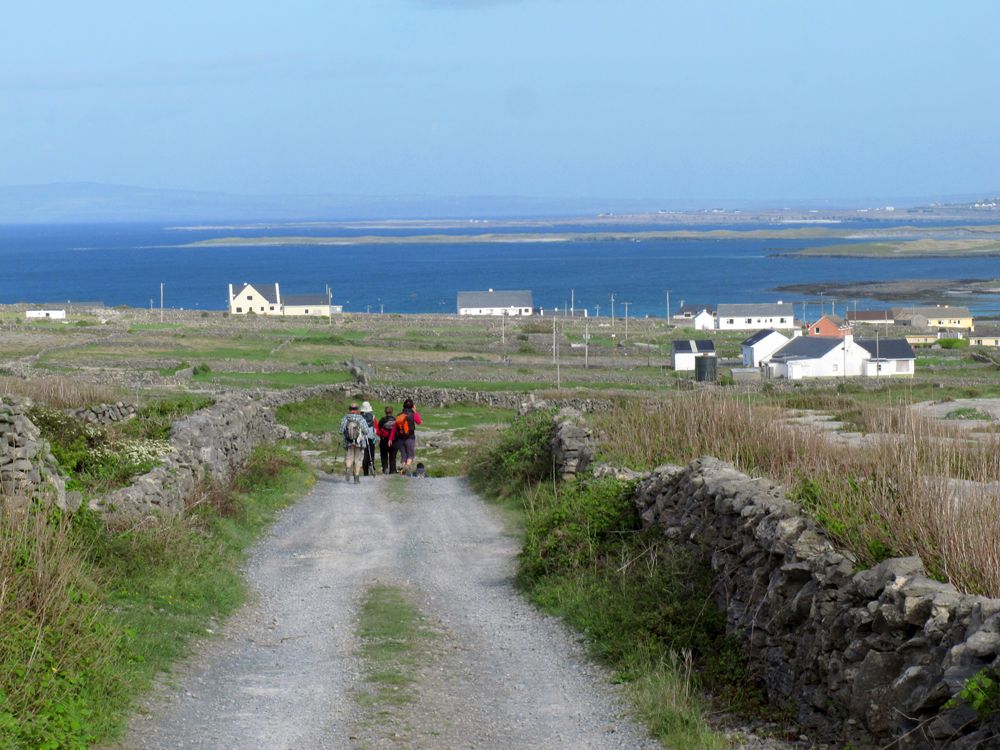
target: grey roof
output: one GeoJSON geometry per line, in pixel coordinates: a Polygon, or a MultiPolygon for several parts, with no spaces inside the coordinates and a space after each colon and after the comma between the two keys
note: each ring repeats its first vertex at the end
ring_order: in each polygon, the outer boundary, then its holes
{"type": "Polygon", "coordinates": [[[973,317],[970,311],[967,307],[959,306],[917,306],[915,307],[902,307],[892,308],[891,312],[898,318],[903,319],[908,319],[914,316],[923,316],[927,318],[960,318],[973,317]]]}
{"type": "Polygon", "coordinates": [[[977,326],[976,331],[967,335],[970,338],[991,338],[1000,336],[1000,328],[982,328],[977,326]]]}
{"type": "Polygon", "coordinates": [[[318,294],[284,295],[282,301],[285,306],[304,306],[311,305],[324,306],[328,304],[329,300],[326,294],[322,293],[318,294]]]}
{"type": "Polygon", "coordinates": [[[716,312],[719,318],[732,317],[794,317],[793,307],[792,303],[762,303],[758,304],[719,304],[716,312]]]}
{"type": "Polygon", "coordinates": [[[894,317],[889,310],[883,310],[879,311],[861,311],[853,312],[849,311],[847,314],[847,319],[859,322],[892,322],[894,317]]]}
{"type": "Polygon", "coordinates": [[[880,359],[915,359],[915,354],[910,344],[904,339],[881,339],[877,340],[871,339],[855,339],[855,343],[867,350],[872,358],[877,357],[880,359]]]}
{"type": "Polygon", "coordinates": [[[822,357],[843,343],[843,339],[837,337],[817,336],[801,336],[792,339],[772,355],[772,360],[783,361],[802,359],[813,359],[822,357]]]}
{"type": "Polygon", "coordinates": [[[232,284],[234,298],[240,294],[247,286],[252,286],[267,302],[277,305],[279,293],[277,283],[268,283],[262,284],[252,283],[232,284]]]}
{"type": "Polygon", "coordinates": [[[699,339],[697,340],[676,340],[672,342],[673,350],[674,353],[706,353],[715,351],[714,341],[706,339],[699,339]]]}
{"type": "Polygon", "coordinates": [[[712,307],[704,305],[687,305],[680,306],[679,315],[690,315],[695,316],[704,311],[714,315],[714,310],[712,307]]]}
{"type": "Polygon", "coordinates": [[[532,294],[531,290],[491,290],[489,291],[459,291],[457,297],[458,308],[483,308],[500,307],[533,308],[532,294]]]}
{"type": "MultiPolygon", "coordinates": [[[[773,329],[763,329],[752,335],[746,339],[741,343],[741,346],[752,346],[767,338],[770,334],[779,333],[773,329]]],[[[778,334],[784,338],[788,338],[782,334],[778,334]]]]}

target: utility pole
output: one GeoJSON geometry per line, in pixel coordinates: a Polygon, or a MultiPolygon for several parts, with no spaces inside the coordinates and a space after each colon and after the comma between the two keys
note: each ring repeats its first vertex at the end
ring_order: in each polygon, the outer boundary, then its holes
{"type": "Polygon", "coordinates": [[[332,329],[333,316],[332,305],[332,290],[329,284],[327,282],[326,286],[326,290],[328,311],[328,323],[330,328],[332,329]]]}
{"type": "Polygon", "coordinates": [[[370,314],[371,312],[371,305],[369,304],[367,305],[366,306],[366,310],[367,314],[370,314]]]}
{"type": "Polygon", "coordinates": [[[575,289],[571,289],[571,298],[570,307],[571,317],[575,317],[575,289]]]}
{"type": "Polygon", "coordinates": [[[585,351],[585,369],[589,369],[589,321],[585,323],[585,331],[584,335],[585,351]]]}
{"type": "Polygon", "coordinates": [[[615,295],[613,292],[610,296],[611,308],[611,325],[613,331],[615,327],[615,309],[614,305],[615,301],[615,295]]]}
{"type": "Polygon", "coordinates": [[[631,302],[622,302],[625,309],[625,341],[628,341],[628,309],[631,302]]]}
{"type": "Polygon", "coordinates": [[[671,317],[670,294],[672,290],[665,290],[666,300],[666,321],[669,325],[671,317]]]}
{"type": "Polygon", "coordinates": [[[505,356],[505,327],[506,313],[501,315],[501,329],[502,351],[502,356],[506,357],[505,356]]]}
{"type": "Polygon", "coordinates": [[[600,306],[601,305],[597,304],[595,305],[596,313],[596,318],[599,318],[600,306]]]}
{"type": "Polygon", "coordinates": [[[163,323],[164,313],[164,284],[162,281],[160,284],[160,322],[163,323]]]}
{"type": "Polygon", "coordinates": [[[558,364],[557,359],[557,345],[556,322],[556,318],[557,317],[553,316],[552,327],[552,344],[553,362],[558,364]]]}

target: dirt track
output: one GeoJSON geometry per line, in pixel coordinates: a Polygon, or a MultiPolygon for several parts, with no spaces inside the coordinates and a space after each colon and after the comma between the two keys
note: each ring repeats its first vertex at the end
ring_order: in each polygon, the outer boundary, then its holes
{"type": "Polygon", "coordinates": [[[340,481],[321,481],[308,497],[284,513],[247,565],[254,599],[173,675],[161,681],[120,746],[131,750],[165,748],[507,748],[623,748],[658,747],[628,718],[606,673],[588,662],[578,641],[559,623],[536,612],[511,586],[517,542],[505,533],[497,516],[458,479],[390,480],[379,477],[357,487],[340,481]],[[408,591],[441,637],[435,656],[420,665],[414,702],[374,715],[355,700],[365,678],[356,632],[359,600],[376,581],[408,591]]]}

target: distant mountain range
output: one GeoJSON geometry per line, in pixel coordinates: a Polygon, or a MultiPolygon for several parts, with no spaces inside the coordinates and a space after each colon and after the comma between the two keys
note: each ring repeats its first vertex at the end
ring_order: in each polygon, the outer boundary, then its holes
{"type": "Polygon", "coordinates": [[[744,210],[779,210],[783,208],[833,210],[887,204],[903,207],[931,204],[967,204],[982,200],[982,195],[943,196],[889,200],[883,198],[852,201],[804,200],[794,201],[612,199],[594,198],[548,198],[513,196],[440,197],[411,195],[393,196],[295,195],[241,195],[225,193],[148,188],[85,182],[0,186],[0,224],[144,222],[192,223],[357,220],[570,217],[665,211],[744,210]]]}

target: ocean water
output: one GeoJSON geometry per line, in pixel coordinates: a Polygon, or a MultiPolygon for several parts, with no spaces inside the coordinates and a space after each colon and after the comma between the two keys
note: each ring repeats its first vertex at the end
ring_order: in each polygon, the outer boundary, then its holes
{"type": "MultiPolygon", "coordinates": [[[[1000,278],[1000,258],[914,259],[798,258],[773,255],[820,243],[816,240],[728,239],[543,242],[257,247],[180,247],[185,243],[222,236],[265,234],[357,236],[375,233],[365,228],[267,227],[253,230],[209,229],[179,231],[155,224],[0,226],[0,303],[100,300],[109,305],[158,306],[160,283],[165,283],[165,305],[172,308],[225,310],[228,283],[279,281],[285,294],[320,293],[330,284],[335,302],[350,311],[454,313],[459,290],[531,289],[537,306],[549,309],[569,305],[573,289],[576,308],[609,315],[611,293],[616,297],[616,314],[622,315],[627,301],[630,316],[663,316],[667,289],[674,309],[681,303],[716,305],[728,302],[802,301],[805,296],[774,291],[777,286],[788,284],[926,278],[1000,278]]],[[[1000,295],[954,298],[950,303],[969,305],[977,315],[1000,315],[1000,295]]],[[[883,303],[859,297],[857,309],[877,309],[906,302],[883,303]]],[[[479,224],[447,233],[495,232],[498,228],[479,224]]],[[[412,234],[414,229],[378,230],[384,234],[412,234]]],[[[819,311],[816,297],[811,296],[810,316],[819,311]]]]}

